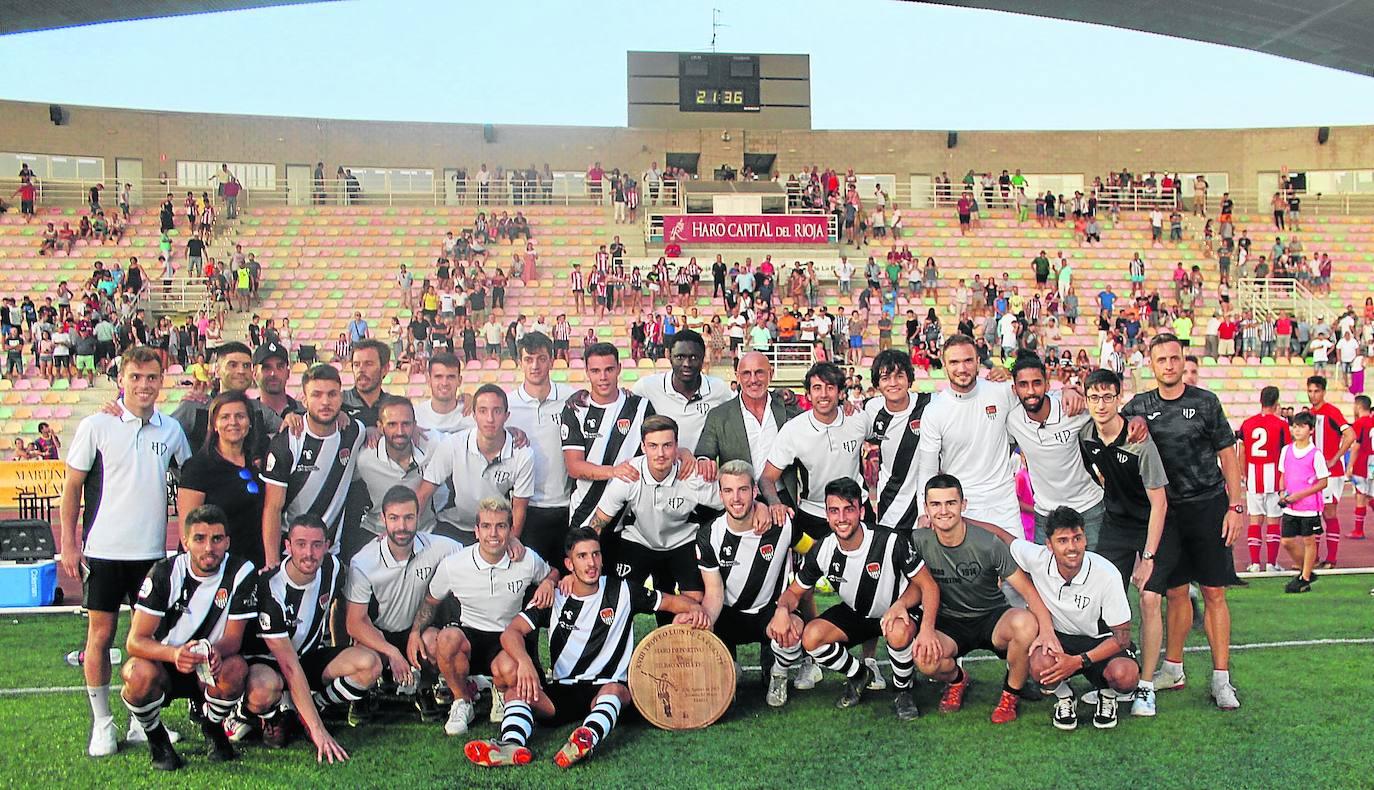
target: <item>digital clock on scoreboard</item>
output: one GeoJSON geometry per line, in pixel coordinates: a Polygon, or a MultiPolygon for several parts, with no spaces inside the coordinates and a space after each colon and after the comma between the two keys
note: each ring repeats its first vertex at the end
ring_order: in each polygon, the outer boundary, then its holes
{"type": "Polygon", "coordinates": [[[752,55],[708,54],[682,54],[679,58],[679,109],[684,112],[760,112],[760,90],[759,57],[752,55]]]}

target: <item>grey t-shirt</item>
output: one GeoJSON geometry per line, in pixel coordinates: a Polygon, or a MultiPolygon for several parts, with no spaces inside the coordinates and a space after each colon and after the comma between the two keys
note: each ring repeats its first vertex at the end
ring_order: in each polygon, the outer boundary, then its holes
{"type": "Polygon", "coordinates": [[[1008,547],[997,537],[980,527],[968,525],[964,540],[957,546],[948,547],[941,544],[934,529],[921,528],[912,531],[912,541],[918,555],[923,557],[940,590],[939,614],[945,617],[970,619],[1003,609],[1008,605],[1000,583],[1018,569],[1008,547]]]}

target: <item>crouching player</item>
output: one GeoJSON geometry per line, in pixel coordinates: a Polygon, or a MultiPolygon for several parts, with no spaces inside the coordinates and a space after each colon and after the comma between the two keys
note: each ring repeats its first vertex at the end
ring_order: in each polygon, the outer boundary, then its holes
{"type": "Polygon", "coordinates": [[[826,484],[824,492],[827,521],[831,532],[806,555],[794,581],[778,600],[767,634],[784,648],[800,643],[821,667],[845,674],[848,683],[836,706],[845,709],[857,705],[873,677],[871,668],[848,651],[846,647],[883,636],[887,640],[896,694],[892,703],[898,719],[908,721],[920,715],[910,693],[916,656],[932,663],[940,654],[934,628],[940,593],[922,558],[903,535],[890,530],[869,528],[861,522],[865,495],[857,482],[849,478],[838,478],[826,484]],[[823,578],[827,579],[841,600],[803,627],[794,613],[802,595],[823,578]]]}
{"type": "MultiPolygon", "coordinates": [[[[756,492],[753,467],[746,461],[736,459],[719,467],[717,482],[726,513],[698,531],[696,548],[698,565],[706,590],[703,605],[712,619],[714,633],[734,652],[739,644],[760,644],[761,655],[767,655],[765,644],[771,646],[773,658],[766,699],[769,706],[780,707],[787,702],[788,670],[801,659],[803,652],[800,640],[794,640],[786,647],[768,636],[767,629],[784,586],[792,555],[790,549],[796,533],[789,518],[778,526],[770,522],[766,531],[758,534],[753,527],[756,492]]],[[[795,615],[789,615],[795,622],[787,629],[796,635],[802,632],[801,620],[795,615]]]]}
{"type": "Polygon", "coordinates": [[[277,749],[286,745],[292,736],[292,728],[298,720],[317,749],[317,760],[331,763],[349,758],[322,723],[318,707],[349,704],[362,698],[383,671],[379,654],[363,646],[333,647],[329,631],[330,613],[342,586],[342,571],[337,556],[330,554],[324,521],[314,513],[303,513],[290,520],[286,537],[287,561],[259,581],[259,638],[263,644],[250,655],[245,708],[248,714],[259,717],[264,744],[277,749]],[[293,707],[300,719],[288,713],[293,707]]]}
{"type": "Polygon", "coordinates": [[[514,618],[501,637],[502,652],[492,661],[493,682],[504,695],[505,705],[499,740],[471,740],[464,749],[471,762],[485,766],[526,765],[533,757],[527,745],[536,717],[553,724],[575,721],[590,709],[555,758],[556,764],[565,768],[585,758],[612,729],[624,704],[631,700],[626,678],[633,648],[633,615],[661,611],[680,615],[676,621],[704,629],[711,623],[705,610],[691,598],[648,590],[619,578],[603,577],[599,536],[591,528],[573,528],[566,537],[564,563],[571,575],[571,594],[556,591],[551,609],[527,609],[514,618]],[[551,670],[549,683],[526,647],[526,637],[541,627],[549,628],[551,670]]]}
{"type": "Polygon", "coordinates": [[[1065,731],[1077,728],[1075,700],[1067,679],[1080,674],[1097,690],[1096,710],[1092,722],[1098,730],[1116,727],[1118,696],[1136,690],[1140,671],[1131,637],[1131,611],[1119,570],[1103,556],[1087,550],[1083,517],[1070,507],[1059,507],[1050,513],[1046,522],[1046,547],[1016,538],[993,526],[986,530],[1006,542],[1017,565],[1029,576],[1049,613],[1061,650],[1052,652],[1041,645],[1030,653],[1030,675],[1057,698],[1052,717],[1053,726],[1065,731]]]}
{"type": "Polygon", "coordinates": [[[216,762],[236,759],[238,755],[224,731],[223,722],[242,697],[248,667],[239,653],[247,623],[256,617],[256,576],[251,562],[228,554],[230,540],[225,531],[226,513],[216,505],[202,505],[184,516],[182,527],[183,553],[156,562],[143,582],[135,607],[126,647],[131,658],[122,669],[124,703],[146,732],[154,769],[172,771],[185,764],[173,748],[161,719],[161,709],[170,698],[203,698],[205,719],[201,728],[211,745],[210,760],[216,762]]]}

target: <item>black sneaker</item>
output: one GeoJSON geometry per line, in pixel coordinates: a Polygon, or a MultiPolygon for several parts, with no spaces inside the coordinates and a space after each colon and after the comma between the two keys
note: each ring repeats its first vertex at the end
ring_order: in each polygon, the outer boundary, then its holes
{"type": "Polygon", "coordinates": [[[422,688],[416,691],[415,704],[420,713],[421,722],[436,722],[446,718],[446,711],[439,706],[435,699],[432,689],[422,688]]]}
{"type": "Polygon", "coordinates": [[[209,762],[226,762],[238,759],[239,755],[224,730],[222,723],[211,722],[207,720],[201,727],[202,731],[210,745],[208,756],[209,762]]]}
{"type": "Polygon", "coordinates": [[[1311,587],[1311,581],[1300,576],[1292,578],[1285,586],[1284,589],[1285,593],[1302,593],[1310,591],[1311,587]]]}
{"type": "Polygon", "coordinates": [[[1098,729],[1111,729],[1117,726],[1118,717],[1117,713],[1118,705],[1118,699],[1114,696],[1109,696],[1104,693],[1100,693],[1092,722],[1094,727],[1098,729]]]}
{"type": "Polygon", "coordinates": [[[902,690],[895,695],[892,705],[897,718],[902,721],[911,721],[917,719],[920,715],[919,709],[915,703],[909,690],[902,690]]]}
{"type": "Polygon", "coordinates": [[[206,722],[203,711],[203,702],[198,699],[190,698],[187,700],[188,710],[188,717],[193,724],[202,725],[206,722]]]}
{"type": "Polygon", "coordinates": [[[149,747],[152,767],[157,770],[164,771],[176,771],[184,766],[184,762],[172,745],[165,727],[160,727],[146,733],[149,747]]]}
{"type": "Polygon", "coordinates": [[[347,724],[352,727],[359,727],[371,722],[374,717],[377,707],[376,697],[372,694],[365,694],[361,699],[351,702],[348,707],[347,724]]]}
{"type": "Polygon", "coordinates": [[[861,701],[863,694],[872,678],[872,670],[861,661],[861,669],[857,676],[846,681],[844,691],[836,703],[836,707],[843,709],[853,707],[861,701]]]}
{"type": "Polygon", "coordinates": [[[1078,722],[1076,712],[1076,699],[1071,695],[1064,697],[1058,697],[1052,713],[1052,723],[1055,728],[1065,731],[1071,731],[1076,729],[1078,722]]]}

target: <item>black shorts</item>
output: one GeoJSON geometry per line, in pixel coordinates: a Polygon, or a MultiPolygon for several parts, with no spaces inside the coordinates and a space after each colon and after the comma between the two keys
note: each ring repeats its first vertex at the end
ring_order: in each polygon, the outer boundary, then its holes
{"type": "Polygon", "coordinates": [[[770,641],[766,633],[766,629],[772,617],[774,609],[766,606],[761,612],[749,614],[730,607],[723,607],[712,630],[733,653],[737,645],[766,644],[770,641]]]}
{"type": "Polygon", "coordinates": [[[1281,524],[1281,537],[1286,538],[1321,536],[1324,532],[1323,522],[1321,516],[1299,516],[1285,513],[1282,517],[1281,524]]]}
{"type": "Polygon", "coordinates": [[[164,706],[173,699],[203,699],[204,695],[201,685],[195,672],[188,673],[179,671],[173,662],[153,662],[160,666],[167,675],[167,680],[164,693],[164,706]]]}
{"type": "MultiPolygon", "coordinates": [[[[500,642],[501,633],[484,631],[468,627],[459,626],[469,644],[469,675],[491,675],[491,662],[502,650],[500,642]]],[[[537,655],[536,651],[530,655],[537,655]]]]}
{"type": "Polygon", "coordinates": [[[636,585],[651,577],[654,581],[654,588],[661,592],[704,592],[704,582],[696,561],[695,542],[669,550],[655,550],[629,540],[621,539],[616,550],[616,572],[636,585]]]}
{"type": "MultiPolygon", "coordinates": [[[[1123,657],[1138,662],[1137,646],[1133,643],[1109,658],[1095,662],[1086,669],[1081,669],[1074,675],[1080,675],[1089,681],[1094,688],[1103,689],[1109,687],[1104,676],[1108,664],[1113,660],[1123,657]]],[[[1055,634],[1066,655],[1079,655],[1091,651],[1105,640],[1113,637],[1090,637],[1078,635],[1071,635],[1056,631],[1055,634]]]]}
{"type": "Polygon", "coordinates": [[[117,613],[121,605],[127,602],[131,605],[135,602],[145,578],[157,560],[110,560],[86,557],[83,564],[83,606],[90,611],[117,613]]]}
{"type": "Polygon", "coordinates": [[[568,506],[550,508],[529,506],[526,511],[525,522],[520,539],[527,548],[534,551],[550,565],[562,571],[562,561],[564,554],[564,541],[569,531],[570,510],[568,506]]]}
{"type": "Polygon", "coordinates": [[[827,520],[807,513],[798,507],[794,509],[793,523],[798,531],[807,535],[818,542],[832,533],[827,520]]]}
{"type": "Polygon", "coordinates": [[[1120,572],[1125,586],[1129,587],[1130,581],[1138,555],[1145,548],[1147,536],[1146,526],[1136,523],[1126,523],[1107,514],[1094,551],[1108,560],[1120,572]]]}
{"type": "Polygon", "coordinates": [[[993,633],[1001,618],[1011,607],[1005,606],[988,613],[970,618],[960,618],[945,616],[943,611],[937,613],[935,629],[953,640],[956,645],[956,657],[961,657],[977,649],[990,650],[1000,657],[1006,658],[1006,650],[993,647],[993,633]]]}
{"type": "Polygon", "coordinates": [[[1169,589],[1195,582],[1205,587],[1223,587],[1238,584],[1231,548],[1225,545],[1222,526],[1228,507],[1225,492],[1217,495],[1187,502],[1170,502],[1163,533],[1152,576],[1145,586],[1148,591],[1163,594],[1169,589]]]}
{"type": "MultiPolygon", "coordinates": [[[[297,657],[311,691],[323,691],[328,684],[324,676],[325,670],[347,647],[341,646],[321,646],[297,657]]],[[[246,658],[248,665],[264,665],[281,674],[280,666],[273,655],[269,654],[264,656],[252,656],[246,658]]]]}
{"type": "Polygon", "coordinates": [[[680,295],[686,295],[690,293],[691,284],[678,284],[677,289],[677,293],[680,295]]]}
{"type": "Polygon", "coordinates": [[[556,725],[578,722],[585,718],[591,708],[593,702],[600,694],[602,687],[607,684],[589,682],[577,682],[573,683],[546,683],[543,687],[543,691],[555,708],[554,714],[547,719],[541,719],[541,723],[556,725]]]}
{"type": "MultiPolygon", "coordinates": [[[[860,644],[882,636],[881,617],[868,617],[860,614],[844,602],[833,605],[818,615],[817,619],[827,621],[845,634],[845,644],[860,644]]],[[[908,611],[914,622],[919,624],[921,617],[921,609],[908,611]]]]}

